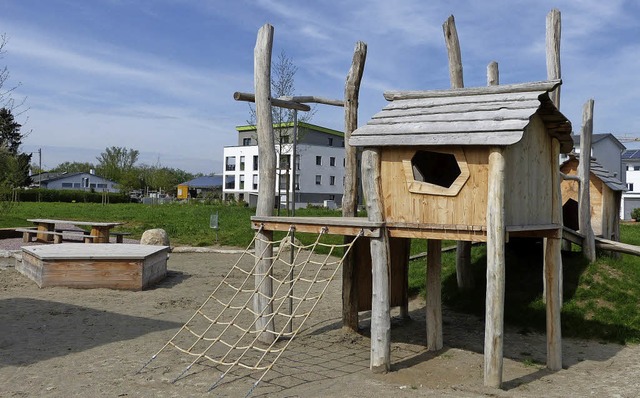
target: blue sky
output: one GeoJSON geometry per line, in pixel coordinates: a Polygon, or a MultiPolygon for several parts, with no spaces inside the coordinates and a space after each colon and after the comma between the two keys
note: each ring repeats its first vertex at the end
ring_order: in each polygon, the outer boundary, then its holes
{"type": "MultiPolygon", "coordinates": [[[[28,111],[19,118],[30,135],[23,141],[23,151],[42,150],[45,169],[66,161],[93,161],[107,146],[123,146],[141,151],[141,162],[206,173],[221,173],[223,147],[237,144],[235,126],[247,123],[249,105],[232,100],[233,91],[253,92],[253,50],[258,29],[267,22],[275,27],[273,59],[283,50],[298,68],[295,94],[342,98],[355,43],[361,39],[369,46],[361,92],[360,126],[385,105],[383,91],[449,88],[448,65],[441,24],[453,13],[461,44],[465,86],[486,86],[486,65],[494,59],[499,64],[501,84],[545,80],[545,18],[553,7],[562,12],[562,88],[561,109],[579,133],[583,105],[590,97],[595,100],[594,132],[640,136],[640,4],[634,0],[519,1],[361,0],[325,1],[245,0],[1,0],[0,29],[9,39],[2,63],[9,67],[12,83],[22,83],[13,96],[27,98],[28,111]]],[[[343,130],[343,110],[320,105],[311,123],[343,130]]]]}

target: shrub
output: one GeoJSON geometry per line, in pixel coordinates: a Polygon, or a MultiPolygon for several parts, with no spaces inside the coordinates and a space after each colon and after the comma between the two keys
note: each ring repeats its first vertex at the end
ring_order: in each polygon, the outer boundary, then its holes
{"type": "MultiPolygon", "coordinates": [[[[94,192],[90,192],[79,190],[57,190],[36,188],[34,189],[22,190],[19,195],[20,201],[27,202],[65,202],[70,203],[74,202],[83,203],[102,203],[102,193],[94,192]]],[[[126,203],[130,202],[130,198],[126,195],[119,193],[108,193],[108,199],[109,203],[126,203]]]]}
{"type": "Polygon", "coordinates": [[[634,208],[631,213],[631,217],[637,221],[640,219],[640,208],[634,208]]]}

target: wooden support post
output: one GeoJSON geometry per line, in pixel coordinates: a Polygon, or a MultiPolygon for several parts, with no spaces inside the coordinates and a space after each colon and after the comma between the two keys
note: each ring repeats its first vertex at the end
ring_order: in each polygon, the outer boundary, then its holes
{"type": "Polygon", "coordinates": [[[584,257],[590,262],[596,261],[595,236],[591,224],[590,185],[590,172],[591,148],[593,124],[593,116],[594,100],[590,99],[585,104],[583,110],[583,121],[581,133],[580,156],[578,175],[581,181],[579,195],[579,232],[584,235],[582,250],[584,257]]]}
{"type": "MultiPolygon", "coordinates": [[[[562,368],[561,323],[561,313],[563,294],[561,243],[562,239],[558,238],[544,238],[544,277],[546,288],[545,294],[546,310],[547,356],[547,367],[551,370],[558,370],[562,368]]],[[[561,194],[561,181],[559,172],[552,175],[552,222],[557,223],[562,221],[561,194]]],[[[551,161],[552,171],[559,167],[560,142],[556,139],[552,139],[552,146],[551,161]]]]}
{"type": "Polygon", "coordinates": [[[505,279],[505,205],[504,201],[505,193],[505,159],[501,148],[495,147],[490,150],[489,158],[487,212],[487,276],[486,299],[485,334],[484,351],[484,386],[500,388],[502,381],[503,353],[504,307],[505,279]]]}
{"type": "MultiPolygon", "coordinates": [[[[346,79],[344,104],[345,110],[345,171],[344,192],[342,202],[342,217],[357,217],[357,149],[349,144],[351,133],[357,128],[358,118],[359,91],[365,63],[367,48],[365,42],[357,42],[355,48],[351,67],[346,79]]],[[[357,270],[354,251],[350,251],[343,263],[343,274],[342,297],[343,302],[342,313],[343,327],[353,331],[358,331],[358,305],[357,270]]],[[[349,244],[354,238],[346,235],[344,241],[349,244]]]]}
{"type": "Polygon", "coordinates": [[[441,240],[428,239],[427,246],[426,299],[426,324],[427,346],[427,351],[436,351],[442,349],[443,345],[442,312],[441,297],[441,274],[442,264],[441,260],[442,246],[441,240]]]}
{"type": "MultiPolygon", "coordinates": [[[[387,230],[384,226],[381,230],[381,236],[377,238],[370,238],[370,245],[372,265],[372,299],[371,322],[371,350],[370,367],[373,372],[378,373],[387,372],[390,368],[390,295],[389,288],[390,276],[389,239],[387,230]]],[[[362,157],[362,169],[363,189],[367,206],[368,219],[372,221],[384,222],[384,217],[380,181],[380,151],[376,148],[365,148],[362,157]]]]}
{"type": "MultiPolygon", "coordinates": [[[[463,67],[461,59],[461,52],[454,16],[452,15],[443,23],[443,31],[448,54],[450,81],[451,88],[464,88],[463,75],[463,67]]],[[[458,241],[456,255],[456,275],[459,290],[469,290],[473,288],[474,284],[473,277],[470,264],[471,260],[471,241],[458,241]]]]}
{"type": "MultiPolygon", "coordinates": [[[[258,200],[256,211],[256,216],[272,216],[275,203],[275,187],[276,157],[273,142],[273,127],[271,107],[271,58],[274,30],[271,25],[265,24],[259,29],[256,45],[254,51],[254,78],[258,144],[259,156],[259,185],[258,200]]],[[[271,299],[273,294],[272,281],[269,274],[271,268],[273,252],[273,247],[266,242],[273,240],[273,231],[260,231],[255,243],[256,260],[255,277],[255,284],[258,290],[254,297],[254,311],[259,314],[255,326],[257,331],[266,330],[258,336],[261,342],[269,344],[273,342],[275,338],[271,299]]]]}

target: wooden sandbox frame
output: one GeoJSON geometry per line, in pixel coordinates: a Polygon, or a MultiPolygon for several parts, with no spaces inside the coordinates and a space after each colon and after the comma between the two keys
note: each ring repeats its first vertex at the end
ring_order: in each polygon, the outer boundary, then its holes
{"type": "Polygon", "coordinates": [[[161,246],[130,244],[101,244],[64,243],[55,245],[27,246],[22,247],[22,261],[15,267],[18,271],[32,280],[41,288],[55,286],[75,288],[106,288],[124,290],[142,290],[151,286],[165,277],[167,272],[167,258],[169,250],[169,246],[161,246]]]}

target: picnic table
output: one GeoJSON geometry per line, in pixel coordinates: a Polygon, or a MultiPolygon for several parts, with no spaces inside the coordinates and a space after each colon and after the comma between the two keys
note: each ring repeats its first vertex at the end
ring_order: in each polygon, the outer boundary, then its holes
{"type": "Polygon", "coordinates": [[[46,219],[30,219],[26,220],[35,224],[38,232],[37,236],[37,240],[49,242],[54,240],[55,230],[56,224],[69,224],[77,226],[90,226],[91,228],[90,234],[93,238],[93,243],[109,243],[110,231],[111,229],[125,223],[119,222],[102,222],[86,221],[68,220],[46,219]]]}

